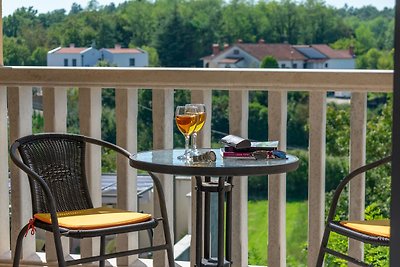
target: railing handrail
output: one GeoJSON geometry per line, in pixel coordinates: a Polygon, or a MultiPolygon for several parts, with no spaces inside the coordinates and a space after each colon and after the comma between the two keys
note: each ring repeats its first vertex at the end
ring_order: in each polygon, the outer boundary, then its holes
{"type": "Polygon", "coordinates": [[[214,89],[234,89],[267,90],[272,91],[276,90],[315,91],[341,91],[345,90],[351,92],[392,92],[393,84],[393,70],[377,70],[309,69],[234,69],[208,68],[139,68],[87,67],[11,67],[0,67],[0,85],[9,86],[58,86],[130,88],[128,87],[160,89],[203,89],[207,90],[214,89]]]}

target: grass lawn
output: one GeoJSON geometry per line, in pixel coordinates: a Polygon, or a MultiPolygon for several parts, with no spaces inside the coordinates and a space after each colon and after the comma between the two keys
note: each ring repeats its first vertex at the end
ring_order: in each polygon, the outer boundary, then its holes
{"type": "MultiPolygon", "coordinates": [[[[286,206],[286,214],[287,256],[287,265],[290,266],[297,267],[306,266],[307,260],[306,248],[307,236],[307,230],[308,214],[307,201],[302,201],[300,202],[288,202],[286,206]]],[[[260,201],[248,201],[248,227],[249,265],[267,265],[267,251],[268,229],[268,201],[264,200],[260,201]]]]}

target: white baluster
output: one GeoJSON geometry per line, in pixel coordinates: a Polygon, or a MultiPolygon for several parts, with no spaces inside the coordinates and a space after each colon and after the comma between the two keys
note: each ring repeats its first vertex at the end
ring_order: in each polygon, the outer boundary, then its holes
{"type": "MultiPolygon", "coordinates": [[[[137,132],[138,98],[138,89],[127,89],[117,88],[115,94],[116,106],[115,110],[116,114],[116,120],[117,144],[132,153],[137,153],[137,132]]],[[[117,204],[118,208],[137,211],[137,170],[129,166],[129,161],[123,156],[118,154],[117,161],[117,204]]],[[[119,251],[138,248],[138,233],[137,232],[124,235],[117,235],[117,250],[119,251]]],[[[117,258],[117,265],[128,266],[137,260],[137,254],[129,257],[123,257],[117,258]]]]}
{"type": "MultiPolygon", "coordinates": [[[[12,251],[14,251],[18,233],[29,221],[32,216],[31,198],[28,179],[25,173],[13,164],[11,164],[11,210],[12,214],[11,233],[11,243],[12,251]]],[[[9,87],[7,92],[8,96],[8,103],[10,134],[10,142],[13,142],[18,138],[32,133],[32,87],[9,87]]],[[[27,235],[23,242],[22,257],[24,261],[37,260],[35,242],[35,236],[31,235],[27,235]]]]}
{"type": "MultiPolygon", "coordinates": [[[[152,93],[153,139],[153,149],[168,149],[173,147],[173,133],[174,113],[174,106],[173,89],[153,89],[152,93]]],[[[159,178],[165,193],[165,198],[171,235],[171,239],[174,240],[174,236],[173,227],[174,223],[173,216],[173,175],[162,175],[156,174],[159,178]]],[[[168,266],[166,258],[166,250],[162,251],[156,252],[153,255],[153,266],[168,266]]],[[[156,245],[164,242],[163,232],[161,230],[163,226],[159,224],[154,233],[154,244],[156,245]]],[[[157,218],[161,215],[159,205],[158,194],[154,194],[154,213],[157,218]]]]}
{"type": "Polygon", "coordinates": [[[326,144],[326,92],[311,92],[309,100],[309,119],[310,123],[309,142],[309,159],[308,206],[309,215],[308,220],[309,224],[308,233],[308,266],[315,266],[323,234],[325,218],[325,174],[326,144]]]}
{"type": "MultiPolygon", "coordinates": [[[[233,211],[232,218],[236,218],[232,222],[232,255],[233,267],[240,267],[248,265],[248,218],[248,211],[247,207],[248,203],[248,177],[244,176],[233,177],[232,200],[233,211]]],[[[247,138],[248,134],[248,119],[249,109],[248,105],[249,101],[249,94],[247,90],[236,91],[231,89],[229,92],[229,132],[232,134],[247,138]]]]}
{"type": "MultiPolygon", "coordinates": [[[[0,227],[0,236],[3,238],[0,238],[0,259],[10,259],[10,233],[9,200],[9,188],[8,165],[8,133],[7,110],[7,88],[3,86],[0,86],[0,160],[0,182],[0,225],[3,227],[0,227]]],[[[0,1],[0,7],[1,5],[1,0],[0,1]]],[[[1,17],[0,20],[1,23],[1,17]]]]}
{"type": "MultiPolygon", "coordinates": [[[[101,139],[101,88],[79,88],[79,109],[80,133],[84,135],[101,139]]],[[[101,206],[101,150],[100,146],[90,145],[87,148],[86,163],[86,170],[89,190],[92,200],[94,206],[97,207],[101,206]]],[[[85,257],[99,254],[100,238],[93,238],[91,239],[82,239],[80,245],[82,257],[85,257]]]]}
{"type": "MultiPolygon", "coordinates": [[[[367,113],[367,93],[363,93],[353,92],[351,97],[350,130],[350,172],[365,164],[366,160],[366,135],[367,113]]],[[[364,220],[365,200],[365,172],[350,182],[349,191],[349,220],[364,220]]],[[[349,244],[349,255],[362,260],[364,257],[363,243],[350,239],[349,244]]],[[[353,264],[348,265],[352,267],[357,266],[353,264]]]]}
{"type": "MultiPolygon", "coordinates": [[[[269,201],[268,214],[268,266],[281,267],[286,266],[286,174],[276,174],[268,176],[268,197],[269,201]]],[[[287,106],[287,91],[270,91],[268,94],[268,140],[279,140],[279,149],[286,151],[287,106]]]]}

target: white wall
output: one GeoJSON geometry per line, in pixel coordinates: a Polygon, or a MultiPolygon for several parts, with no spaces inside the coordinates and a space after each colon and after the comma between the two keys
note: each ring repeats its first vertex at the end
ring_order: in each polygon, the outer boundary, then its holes
{"type": "Polygon", "coordinates": [[[64,66],[64,59],[68,59],[68,66],[72,66],[72,60],[75,59],[76,59],[77,63],[77,66],[82,66],[81,59],[81,55],[79,54],[60,54],[54,53],[56,54],[47,54],[47,66],[64,66]]]}
{"type": "Polygon", "coordinates": [[[101,54],[99,50],[92,48],[91,49],[84,52],[83,55],[83,66],[95,66],[97,63],[101,58],[101,54]]]}
{"type": "Polygon", "coordinates": [[[328,65],[328,69],[354,69],[356,68],[355,63],[355,59],[331,59],[327,61],[328,65]]]}
{"type": "Polygon", "coordinates": [[[114,54],[103,48],[102,52],[103,56],[103,59],[109,62],[110,64],[115,65],[118,67],[132,67],[134,66],[130,66],[130,58],[135,58],[135,66],[133,67],[147,67],[148,65],[148,56],[147,52],[139,53],[128,53],[114,54]]]}

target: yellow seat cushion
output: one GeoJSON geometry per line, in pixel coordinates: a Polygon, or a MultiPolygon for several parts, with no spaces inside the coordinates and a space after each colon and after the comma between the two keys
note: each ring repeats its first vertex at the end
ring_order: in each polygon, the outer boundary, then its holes
{"type": "Polygon", "coordinates": [[[378,236],[390,238],[390,220],[388,219],[382,219],[384,220],[380,220],[358,221],[342,221],[339,223],[346,227],[359,232],[370,235],[374,236],[378,236]]]}
{"type": "MultiPolygon", "coordinates": [[[[57,212],[59,226],[64,228],[76,230],[85,230],[102,228],[132,224],[143,222],[147,221],[151,219],[151,215],[149,214],[140,213],[117,209],[106,207],[99,207],[101,208],[96,208],[63,212],[57,212]]],[[[34,215],[34,218],[47,223],[51,224],[51,220],[50,213],[38,213],[34,215]]]]}

